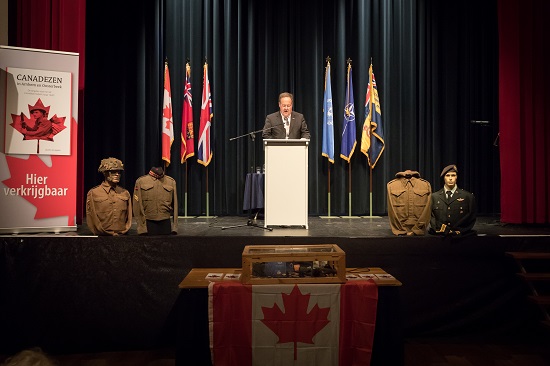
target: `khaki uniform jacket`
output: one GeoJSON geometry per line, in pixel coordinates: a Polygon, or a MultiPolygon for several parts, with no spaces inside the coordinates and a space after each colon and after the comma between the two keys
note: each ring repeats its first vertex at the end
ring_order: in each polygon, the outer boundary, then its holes
{"type": "Polygon", "coordinates": [[[407,170],[408,171],[396,173],[396,178],[387,184],[388,204],[388,215],[392,232],[396,235],[425,235],[430,218],[431,206],[431,186],[429,182],[420,178],[419,172],[407,170]]]}
{"type": "Polygon", "coordinates": [[[128,191],[121,186],[117,186],[113,189],[109,183],[104,181],[103,183],[89,190],[86,201],[86,220],[89,228],[95,235],[120,235],[125,234],[129,231],[132,221],[132,206],[131,197],[128,191]]]}
{"type": "Polygon", "coordinates": [[[171,229],[173,233],[177,233],[178,227],[178,208],[176,182],[171,176],[164,175],[158,179],[149,175],[145,175],[138,178],[135,184],[133,200],[134,201],[133,208],[134,215],[137,223],[137,230],[138,234],[143,234],[147,232],[146,220],[157,221],[170,219],[173,214],[172,228],[171,229]]]}
{"type": "Polygon", "coordinates": [[[476,221],[476,217],[477,207],[475,197],[473,194],[463,189],[458,188],[448,201],[444,188],[432,194],[432,209],[430,227],[430,233],[435,234],[462,234],[471,231],[476,221]]]}

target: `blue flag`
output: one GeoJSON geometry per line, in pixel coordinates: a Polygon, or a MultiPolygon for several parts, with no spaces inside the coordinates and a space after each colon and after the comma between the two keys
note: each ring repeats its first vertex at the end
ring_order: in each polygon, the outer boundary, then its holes
{"type": "Polygon", "coordinates": [[[352,78],[352,72],[351,63],[348,64],[347,81],[344,115],[344,121],[342,135],[341,151],[340,156],[349,163],[352,155],[356,146],[356,132],[355,115],[354,102],[352,78]]]}
{"type": "Polygon", "coordinates": [[[322,155],[323,156],[328,158],[329,162],[334,163],[334,136],[333,113],[332,93],[331,89],[330,68],[330,62],[327,62],[325,80],[325,87],[323,105],[323,132],[322,155]]]}

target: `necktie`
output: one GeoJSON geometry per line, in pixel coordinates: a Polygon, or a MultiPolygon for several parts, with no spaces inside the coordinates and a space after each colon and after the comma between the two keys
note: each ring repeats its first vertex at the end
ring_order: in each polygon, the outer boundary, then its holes
{"type": "Polygon", "coordinates": [[[285,123],[286,137],[288,140],[289,136],[289,118],[287,118],[289,117],[285,118],[285,123]]]}
{"type": "Polygon", "coordinates": [[[450,191],[446,191],[447,199],[448,201],[451,197],[452,193],[452,191],[448,190],[450,191]]]}

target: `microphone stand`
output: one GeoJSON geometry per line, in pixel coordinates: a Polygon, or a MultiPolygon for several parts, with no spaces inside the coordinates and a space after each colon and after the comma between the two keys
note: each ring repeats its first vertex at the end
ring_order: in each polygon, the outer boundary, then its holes
{"type": "MultiPolygon", "coordinates": [[[[249,226],[258,228],[270,231],[273,231],[273,228],[268,228],[257,224],[256,220],[260,210],[259,208],[253,218],[251,218],[252,214],[252,202],[253,180],[251,175],[249,195],[249,211],[247,223],[238,225],[227,226],[221,227],[221,230],[249,226]]],[[[265,130],[269,130],[279,125],[276,125],[269,128],[250,132],[242,135],[230,138],[229,141],[237,140],[242,138],[248,136],[250,137],[253,145],[253,170],[256,166],[255,149],[255,142],[256,134],[265,130]]],[[[254,174],[254,170],[253,172],[250,174],[254,174]]]]}

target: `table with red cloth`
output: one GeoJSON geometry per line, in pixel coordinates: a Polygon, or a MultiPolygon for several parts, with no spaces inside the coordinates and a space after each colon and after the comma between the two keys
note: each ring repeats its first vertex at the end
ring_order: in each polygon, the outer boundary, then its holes
{"type": "MultiPolygon", "coordinates": [[[[318,360],[316,364],[321,365],[323,360],[332,365],[368,365],[369,359],[371,365],[403,365],[403,339],[401,327],[401,313],[398,289],[401,284],[397,279],[377,285],[371,280],[349,281],[344,284],[283,285],[288,289],[278,288],[274,294],[266,294],[269,285],[243,285],[237,281],[215,281],[210,286],[210,296],[206,287],[210,282],[204,279],[207,273],[234,273],[240,269],[193,269],[180,284],[181,292],[176,305],[177,327],[176,344],[176,365],[211,365],[214,359],[215,365],[241,365],[262,363],[267,365],[266,359],[280,360],[283,355],[291,360],[318,360]],[[262,294],[261,299],[252,301],[252,295],[257,289],[262,294]],[[293,316],[300,320],[299,327],[291,326],[293,316]],[[256,315],[251,317],[253,307],[256,315]],[[253,342],[253,328],[256,336],[253,342]],[[211,323],[209,327],[209,307],[211,323]]],[[[385,272],[378,268],[373,271],[385,272]]]]}

